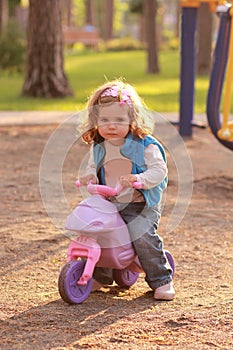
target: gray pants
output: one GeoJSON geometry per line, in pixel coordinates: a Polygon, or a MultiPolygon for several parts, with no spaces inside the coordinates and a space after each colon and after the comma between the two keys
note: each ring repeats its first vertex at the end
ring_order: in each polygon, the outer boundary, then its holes
{"type": "MultiPolygon", "coordinates": [[[[121,204],[115,203],[121,216],[127,225],[133,245],[142,267],[146,275],[145,279],[151,289],[155,289],[161,286],[169,283],[172,279],[172,270],[169,264],[163,249],[163,241],[157,233],[157,229],[161,215],[159,209],[156,207],[150,208],[144,207],[146,203],[130,203],[126,206],[121,204]]],[[[113,284],[112,270],[108,268],[99,268],[97,267],[94,272],[94,279],[95,279],[102,284],[113,284]]]]}

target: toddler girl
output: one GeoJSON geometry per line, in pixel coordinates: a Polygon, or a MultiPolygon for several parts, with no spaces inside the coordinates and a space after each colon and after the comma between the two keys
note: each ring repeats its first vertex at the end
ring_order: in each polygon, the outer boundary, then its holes
{"type": "MultiPolygon", "coordinates": [[[[165,151],[160,143],[151,135],[152,131],[150,124],[150,119],[143,103],[134,88],[120,80],[114,80],[99,87],[90,98],[88,104],[88,127],[82,136],[83,141],[91,145],[89,161],[85,173],[79,179],[82,185],[86,185],[90,181],[115,187],[117,183],[121,184],[124,190],[117,196],[109,199],[115,204],[121,216],[127,225],[133,245],[146,276],[145,279],[150,287],[154,292],[154,298],[158,300],[173,300],[175,293],[172,281],[172,270],[164,253],[162,240],[157,233],[157,229],[161,214],[161,201],[163,192],[167,186],[167,171],[165,151]],[[136,181],[142,182],[142,189],[134,189],[132,184],[136,181]]],[[[94,285],[99,287],[113,283],[112,270],[105,268],[96,268],[94,272],[94,285]]]]}

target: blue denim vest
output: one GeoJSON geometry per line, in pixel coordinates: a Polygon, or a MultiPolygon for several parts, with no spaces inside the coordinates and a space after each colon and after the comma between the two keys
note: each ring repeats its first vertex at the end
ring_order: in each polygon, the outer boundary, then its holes
{"type": "MultiPolygon", "coordinates": [[[[125,144],[121,147],[120,152],[124,157],[130,159],[132,163],[132,174],[139,174],[147,170],[144,158],[144,151],[147,146],[151,144],[157,145],[162,155],[165,162],[166,162],[166,155],[163,146],[153,137],[149,135],[141,139],[129,133],[126,138],[125,144]]],[[[140,191],[143,195],[145,199],[147,206],[150,207],[155,206],[159,204],[161,200],[163,191],[166,189],[168,181],[168,177],[166,176],[161,183],[154,187],[148,190],[140,189],[140,191]]],[[[105,155],[105,151],[104,144],[94,143],[94,160],[97,170],[97,174],[100,184],[105,184],[104,168],[103,163],[105,155]]]]}

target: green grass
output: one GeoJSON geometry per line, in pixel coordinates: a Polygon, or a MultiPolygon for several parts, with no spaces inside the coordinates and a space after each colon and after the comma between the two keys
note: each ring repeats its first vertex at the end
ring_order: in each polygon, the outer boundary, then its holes
{"type": "MultiPolygon", "coordinates": [[[[76,111],[84,108],[88,97],[96,87],[108,80],[123,77],[126,81],[134,86],[149,108],[159,112],[179,112],[179,89],[180,83],[179,78],[180,60],[178,52],[165,52],[161,53],[159,58],[161,74],[146,75],[147,55],[145,51],[125,51],[123,52],[104,52],[74,53],[66,54],[65,59],[65,70],[74,92],[74,96],[62,99],[49,99],[21,97],[21,89],[23,84],[24,76],[19,74],[8,75],[6,72],[1,72],[0,81],[0,110],[43,110],[76,111]]],[[[196,79],[195,104],[195,112],[200,113],[205,113],[206,94],[208,89],[208,77],[196,79]]]]}

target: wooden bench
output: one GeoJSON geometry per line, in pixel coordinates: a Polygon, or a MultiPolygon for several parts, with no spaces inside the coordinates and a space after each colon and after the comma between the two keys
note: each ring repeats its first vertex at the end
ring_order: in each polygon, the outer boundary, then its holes
{"type": "Polygon", "coordinates": [[[75,27],[63,27],[63,37],[64,43],[72,46],[73,45],[77,42],[79,42],[83,44],[87,47],[97,47],[100,40],[99,35],[97,29],[93,27],[89,27],[81,29],[79,29],[75,27]]]}

